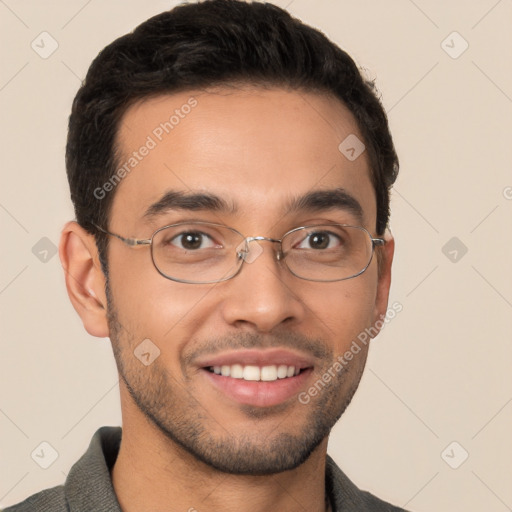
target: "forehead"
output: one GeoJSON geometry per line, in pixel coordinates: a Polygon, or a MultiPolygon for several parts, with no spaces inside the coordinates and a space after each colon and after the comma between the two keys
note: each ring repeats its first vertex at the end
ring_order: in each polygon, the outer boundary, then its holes
{"type": "MultiPolygon", "coordinates": [[[[340,143],[343,151],[349,140],[349,150],[363,140],[354,117],[342,103],[333,97],[309,92],[249,87],[238,89],[224,87],[205,91],[191,91],[155,97],[138,102],[127,110],[118,128],[118,168],[124,168],[123,177],[115,191],[110,224],[138,229],[146,222],[145,212],[168,192],[207,193],[220,197],[247,223],[267,222],[274,224],[277,216],[283,216],[283,207],[293,199],[316,190],[343,189],[362,205],[364,224],[373,229],[375,221],[375,196],[371,182],[366,151],[353,160],[353,152],[340,151],[340,143]]],[[[353,148],[358,152],[363,145],[353,148]]]]}

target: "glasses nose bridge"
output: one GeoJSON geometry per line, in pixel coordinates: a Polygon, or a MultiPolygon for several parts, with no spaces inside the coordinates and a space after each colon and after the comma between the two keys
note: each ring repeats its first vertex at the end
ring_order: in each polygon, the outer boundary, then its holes
{"type": "Polygon", "coordinates": [[[250,246],[250,242],[257,241],[265,241],[280,244],[279,249],[277,253],[277,260],[282,259],[282,240],[268,237],[260,236],[254,236],[252,237],[245,237],[243,241],[239,245],[237,248],[237,256],[245,262],[250,263],[256,260],[263,251],[262,247],[258,245],[259,249],[251,252],[250,246]]]}
{"type": "Polygon", "coordinates": [[[245,240],[248,243],[252,241],[267,241],[277,243],[281,243],[281,240],[268,237],[261,236],[257,236],[255,237],[246,237],[245,240]]]}

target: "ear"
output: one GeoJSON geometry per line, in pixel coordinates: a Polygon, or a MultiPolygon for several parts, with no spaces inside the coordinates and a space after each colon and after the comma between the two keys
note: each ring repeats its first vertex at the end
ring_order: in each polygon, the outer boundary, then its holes
{"type": "Polygon", "coordinates": [[[95,337],[109,337],[109,332],[107,318],[107,305],[105,289],[106,280],[102,271],[97,248],[94,237],[86,231],[75,221],[66,223],[62,231],[59,248],[59,255],[64,271],[67,291],[74,308],[79,315],[87,332],[95,337]]]}
{"type": "Polygon", "coordinates": [[[388,304],[389,293],[391,282],[391,270],[394,253],[395,245],[394,239],[390,231],[387,229],[383,237],[386,241],[385,245],[376,248],[376,251],[380,251],[378,259],[378,280],[374,314],[373,323],[373,327],[378,333],[382,327],[384,319],[386,315],[388,304]]]}

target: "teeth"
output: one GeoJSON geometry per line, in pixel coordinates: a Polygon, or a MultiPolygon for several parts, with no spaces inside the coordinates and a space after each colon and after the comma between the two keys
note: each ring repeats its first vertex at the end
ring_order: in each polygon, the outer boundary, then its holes
{"type": "Polygon", "coordinates": [[[261,368],[261,377],[260,377],[262,381],[273,381],[277,380],[277,367],[275,366],[266,366],[261,368]]]}
{"type": "Polygon", "coordinates": [[[243,372],[243,378],[244,380],[253,381],[259,381],[261,372],[260,373],[260,368],[256,366],[245,366],[243,372]]]}
{"type": "Polygon", "coordinates": [[[285,378],[287,377],[287,373],[288,367],[285,365],[280,365],[277,369],[277,377],[280,379],[285,378]]]}
{"type": "Polygon", "coordinates": [[[232,365],[230,371],[230,376],[233,378],[242,379],[243,377],[243,369],[242,365],[236,364],[234,365],[232,365]]]}
{"type": "Polygon", "coordinates": [[[243,366],[239,364],[232,365],[226,365],[210,367],[210,371],[218,375],[249,381],[275,381],[279,379],[287,378],[295,376],[300,373],[300,368],[298,367],[283,365],[278,366],[274,365],[260,367],[252,365],[243,366]]]}

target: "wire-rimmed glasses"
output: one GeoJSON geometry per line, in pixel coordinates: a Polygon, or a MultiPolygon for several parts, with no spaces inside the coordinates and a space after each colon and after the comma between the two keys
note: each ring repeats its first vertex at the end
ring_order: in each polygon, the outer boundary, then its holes
{"type": "Polygon", "coordinates": [[[371,263],[375,247],[385,245],[384,238],[374,238],[364,227],[341,224],[322,224],[297,227],[287,232],[279,239],[275,239],[261,236],[247,237],[235,229],[222,224],[192,221],[167,225],[157,229],[149,239],[126,238],[95,225],[97,229],[120,240],[131,247],[150,245],[152,261],[157,271],[165,278],[182,283],[197,284],[211,284],[228,280],[236,276],[240,271],[244,262],[251,263],[260,255],[264,248],[258,243],[264,241],[279,245],[276,250],[276,259],[284,264],[293,275],[301,279],[320,282],[330,282],[346,280],[362,274],[371,263]]]}

